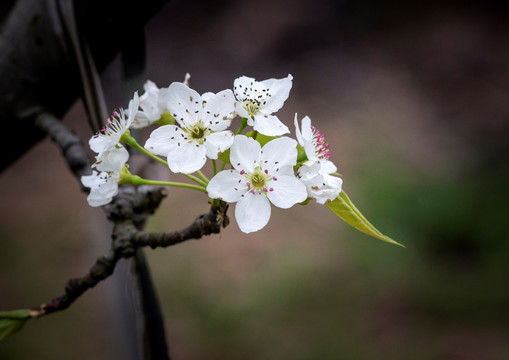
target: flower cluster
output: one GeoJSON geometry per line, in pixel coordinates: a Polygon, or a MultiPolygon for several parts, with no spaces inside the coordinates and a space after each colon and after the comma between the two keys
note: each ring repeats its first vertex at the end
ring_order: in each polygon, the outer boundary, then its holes
{"type": "Polygon", "coordinates": [[[282,108],[290,93],[293,78],[290,74],[285,78],[260,81],[243,75],[233,82],[233,88],[214,93],[209,92],[201,94],[189,87],[187,74],[185,82],[175,82],[166,88],[159,88],[151,81],[145,82],[143,95],[134,94],[127,111],[121,110],[114,112],[101,132],[90,139],[89,146],[97,154],[92,175],[82,177],[83,185],[91,189],[87,200],[92,207],[108,204],[117,193],[119,184],[155,184],[190,188],[204,192],[214,201],[236,203],[235,215],[239,228],[246,233],[260,230],[268,223],[271,213],[271,205],[285,209],[312,199],[321,204],[329,203],[337,198],[341,192],[342,180],[337,173],[337,168],[331,160],[331,152],[323,134],[311,124],[310,118],[306,115],[300,123],[296,113],[294,121],[296,139],[289,138],[290,129],[274,114],[282,108]],[[130,174],[127,163],[129,156],[124,144],[131,146],[164,164],[172,171],[186,176],[196,184],[147,180],[130,174]],[[131,135],[129,129],[156,126],[142,147],[131,135]],[[213,166],[213,175],[210,180],[201,171],[209,159],[213,166]],[[236,131],[229,130],[236,123],[236,131]]]}

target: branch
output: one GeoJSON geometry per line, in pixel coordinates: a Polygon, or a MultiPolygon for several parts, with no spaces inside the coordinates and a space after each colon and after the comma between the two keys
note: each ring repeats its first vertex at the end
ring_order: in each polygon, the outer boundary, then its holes
{"type": "Polygon", "coordinates": [[[79,179],[83,176],[90,174],[90,168],[92,163],[86,150],[80,138],[75,134],[59,120],[54,115],[44,112],[36,116],[35,121],[35,125],[49,135],[52,140],[56,143],[61,150],[64,158],[73,174],[79,179]]]}
{"type": "MultiPolygon", "coordinates": [[[[222,228],[227,226],[229,222],[227,215],[228,204],[220,201],[214,200],[209,212],[198,217],[193,223],[179,231],[167,233],[147,233],[142,231],[147,217],[155,211],[166,194],[164,187],[146,185],[137,187],[129,185],[124,185],[119,187],[118,193],[111,203],[103,207],[107,218],[114,223],[111,239],[111,248],[107,254],[98,258],[87,274],[83,277],[69,280],[65,288],[64,294],[27,312],[27,318],[35,318],[63,310],[69,307],[85,292],[112,275],[116,266],[120,259],[135,258],[141,254],[139,249],[149,246],[153,249],[159,247],[167,247],[192,239],[198,239],[208,235],[221,232],[222,228]]],[[[61,150],[63,156],[75,177],[79,178],[90,173],[90,160],[86,149],[82,141],[69,129],[53,115],[48,113],[41,113],[35,119],[34,123],[50,137],[61,150]]],[[[161,350],[166,353],[166,344],[163,339],[163,346],[155,346],[159,343],[153,335],[164,336],[164,332],[152,331],[144,334],[150,336],[148,350],[153,351],[161,350]]],[[[152,330],[154,326],[163,325],[153,321],[150,325],[152,330]]],[[[88,189],[81,187],[84,192],[88,189]]]]}
{"type": "Polygon", "coordinates": [[[130,239],[134,246],[139,247],[150,246],[152,249],[160,247],[164,248],[170,246],[177,244],[190,239],[199,239],[204,236],[212,234],[216,234],[221,232],[221,228],[225,227],[229,224],[229,220],[226,214],[228,207],[227,203],[221,202],[219,205],[211,207],[209,213],[200,216],[190,225],[186,228],[182,230],[169,233],[151,233],[139,232],[134,234],[130,239]]]}
{"type": "Polygon", "coordinates": [[[191,224],[182,230],[169,233],[147,233],[136,230],[134,223],[128,220],[117,222],[113,230],[112,239],[112,246],[107,255],[99,257],[86,276],[70,280],[65,287],[65,294],[50,301],[32,310],[30,314],[32,318],[39,317],[68,308],[79,296],[113,274],[115,268],[119,260],[134,257],[137,248],[148,246],[152,248],[171,246],[192,239],[199,239],[207,235],[220,233],[222,228],[228,225],[229,220],[226,214],[228,207],[226,203],[222,202],[217,205],[212,205],[209,212],[200,216],[191,224]]]}

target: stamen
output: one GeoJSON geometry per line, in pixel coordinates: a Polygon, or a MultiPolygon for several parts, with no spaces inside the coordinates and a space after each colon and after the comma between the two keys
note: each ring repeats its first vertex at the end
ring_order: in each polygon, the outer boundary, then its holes
{"type": "Polygon", "coordinates": [[[330,159],[331,155],[328,143],[325,143],[325,136],[322,134],[320,132],[315,126],[311,126],[311,129],[313,133],[313,137],[312,141],[315,148],[315,153],[319,158],[324,159],[330,159]]]}

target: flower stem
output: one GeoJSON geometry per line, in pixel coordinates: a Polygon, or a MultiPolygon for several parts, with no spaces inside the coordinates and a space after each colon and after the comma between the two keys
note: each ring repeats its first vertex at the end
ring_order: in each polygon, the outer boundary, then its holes
{"type": "MultiPolygon", "coordinates": [[[[155,160],[168,167],[168,163],[159,157],[151,153],[140,145],[137,142],[134,137],[132,137],[128,131],[122,135],[121,141],[125,142],[127,145],[131,146],[146,155],[155,160]]],[[[199,184],[204,187],[206,187],[208,183],[208,179],[205,177],[206,181],[204,181],[199,178],[189,174],[181,174],[187,177],[191,180],[199,184]]]]}
{"type": "Polygon", "coordinates": [[[178,182],[163,181],[155,180],[144,179],[136,175],[131,175],[131,176],[128,182],[136,186],[143,185],[151,185],[164,186],[179,187],[197,190],[202,192],[207,193],[207,190],[202,186],[178,182]]]}
{"type": "Polygon", "coordinates": [[[140,145],[138,143],[135,138],[131,136],[128,132],[127,132],[122,135],[121,141],[125,142],[128,145],[138,150],[144,154],[166,166],[168,166],[168,163],[162,159],[155,155],[151,153],[140,145]]]}
{"type": "Polygon", "coordinates": [[[213,172],[214,177],[217,173],[217,167],[216,160],[212,160],[213,172]]]}
{"type": "Polygon", "coordinates": [[[204,187],[206,187],[208,183],[208,178],[206,182],[197,177],[190,174],[188,174],[182,173],[182,175],[186,176],[186,177],[195,182],[199,184],[204,187]]]}
{"type": "Polygon", "coordinates": [[[241,123],[241,125],[238,130],[236,134],[237,135],[241,134],[243,130],[247,127],[247,118],[242,118],[241,123]]]}
{"type": "Polygon", "coordinates": [[[203,181],[207,184],[209,183],[209,179],[199,170],[198,169],[197,173],[202,180],[203,178],[203,181]]]}

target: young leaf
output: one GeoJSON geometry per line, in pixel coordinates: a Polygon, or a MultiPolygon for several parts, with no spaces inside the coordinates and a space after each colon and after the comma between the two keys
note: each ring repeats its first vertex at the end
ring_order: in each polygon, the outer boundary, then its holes
{"type": "Polygon", "coordinates": [[[364,233],[371,236],[384,241],[390,243],[403,247],[405,246],[384,235],[369,222],[353,204],[344,191],[342,191],[336,199],[326,204],[335,214],[351,226],[364,233]]]}
{"type": "Polygon", "coordinates": [[[0,311],[0,340],[17,332],[22,329],[26,322],[30,317],[30,310],[17,310],[13,311],[0,311]]]}
{"type": "Polygon", "coordinates": [[[255,139],[259,142],[262,147],[268,142],[277,138],[279,137],[275,136],[269,136],[261,134],[255,131],[251,131],[244,134],[248,137],[251,137],[255,139]]]}
{"type": "Polygon", "coordinates": [[[230,164],[230,149],[227,149],[227,150],[219,154],[218,159],[227,164],[230,164]]]}

